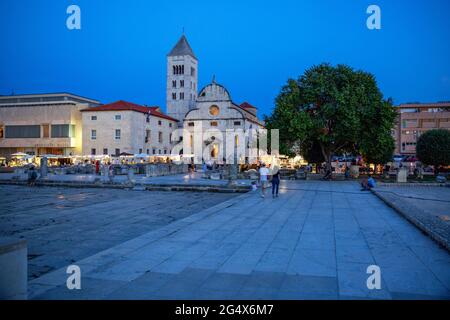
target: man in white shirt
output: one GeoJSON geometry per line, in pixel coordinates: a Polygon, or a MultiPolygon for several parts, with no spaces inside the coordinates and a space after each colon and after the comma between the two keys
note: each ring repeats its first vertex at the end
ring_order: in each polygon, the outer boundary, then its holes
{"type": "Polygon", "coordinates": [[[265,198],[265,190],[268,186],[268,176],[270,173],[269,169],[268,169],[264,163],[263,164],[262,162],[261,167],[259,170],[261,187],[261,197],[265,198]]]}

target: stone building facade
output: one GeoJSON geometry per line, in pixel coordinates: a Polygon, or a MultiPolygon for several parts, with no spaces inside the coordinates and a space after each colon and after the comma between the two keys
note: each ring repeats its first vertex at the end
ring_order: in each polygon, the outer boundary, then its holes
{"type": "Polygon", "coordinates": [[[177,128],[178,121],[162,113],[159,107],[147,107],[124,101],[118,101],[113,103],[91,108],[82,109],[83,137],[82,142],[84,155],[112,155],[116,156],[124,153],[133,154],[145,153],[149,155],[170,155],[172,147],[171,138],[173,130],[177,128]]]}
{"type": "Polygon", "coordinates": [[[220,163],[224,162],[228,163],[235,162],[234,154],[237,153],[236,160],[242,163],[248,162],[250,148],[256,148],[256,141],[258,130],[264,127],[257,117],[256,111],[255,107],[246,102],[240,105],[233,102],[227,89],[214,81],[201,90],[197,99],[195,108],[187,112],[183,122],[184,130],[183,132],[184,150],[197,156],[201,151],[202,159],[196,159],[198,163],[203,159],[213,161],[220,163]]]}
{"type": "Polygon", "coordinates": [[[99,106],[99,101],[67,93],[53,93],[51,94],[34,94],[7,96],[0,96],[0,156],[7,157],[17,152],[23,152],[32,155],[54,154],[67,156],[81,154],[82,150],[82,119],[80,110],[93,106],[99,106]]]}

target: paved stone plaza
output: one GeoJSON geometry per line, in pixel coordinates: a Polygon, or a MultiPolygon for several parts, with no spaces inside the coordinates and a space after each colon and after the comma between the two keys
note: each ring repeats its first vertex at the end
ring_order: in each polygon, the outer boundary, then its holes
{"type": "MultiPolygon", "coordinates": [[[[103,251],[75,261],[82,271],[82,290],[68,290],[65,284],[67,277],[65,266],[29,281],[29,298],[38,299],[314,299],[450,299],[450,254],[418,230],[370,192],[361,192],[357,182],[282,181],[280,198],[263,198],[254,192],[232,197],[221,203],[167,224],[163,224],[130,240],[113,245],[103,251]],[[375,264],[381,268],[382,282],[380,290],[368,290],[366,283],[368,266],[375,264]]],[[[98,215],[105,215],[110,209],[123,218],[116,226],[121,231],[133,222],[139,226],[139,219],[116,207],[122,202],[124,206],[143,195],[131,196],[132,192],[117,190],[117,195],[100,198],[101,203],[69,209],[80,212],[80,220],[88,224],[93,211],[98,215]],[[116,199],[120,192],[127,193],[127,198],[116,199]]],[[[30,220],[32,205],[26,203],[26,197],[23,205],[19,207],[30,220]]],[[[65,231],[61,239],[73,236],[82,230],[75,228],[65,231]]],[[[62,230],[54,228],[41,235],[50,239],[62,230]]],[[[145,200],[141,201],[134,211],[145,210],[145,200]]],[[[183,198],[183,193],[170,193],[171,199],[183,198]]],[[[49,205],[33,209],[43,212],[49,205]]],[[[161,193],[155,193],[155,198],[165,198],[161,193]]],[[[173,205],[165,199],[161,205],[173,205]]],[[[99,190],[99,194],[111,191],[99,190]]],[[[14,210],[9,206],[11,216],[14,210]]],[[[89,233],[83,232],[86,239],[89,233]]]]}
{"type": "Polygon", "coordinates": [[[148,232],[159,228],[231,198],[234,194],[187,192],[153,192],[84,188],[86,189],[71,188],[8,186],[0,185],[0,193],[2,197],[0,204],[0,236],[24,237],[28,242],[29,264],[29,279],[31,280],[53,270],[60,268],[148,232]]]}

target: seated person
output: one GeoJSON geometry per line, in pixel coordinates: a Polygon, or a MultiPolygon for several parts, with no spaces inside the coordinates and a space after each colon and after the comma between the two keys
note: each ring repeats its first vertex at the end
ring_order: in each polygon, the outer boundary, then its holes
{"type": "Polygon", "coordinates": [[[370,189],[376,187],[376,182],[374,178],[370,175],[369,176],[368,181],[368,185],[370,189]]]}
{"type": "Polygon", "coordinates": [[[331,180],[332,176],[332,171],[331,169],[327,169],[327,170],[323,178],[323,180],[331,180]]]}
{"type": "Polygon", "coordinates": [[[368,178],[364,178],[362,182],[361,181],[362,190],[360,191],[368,191],[375,187],[376,186],[376,182],[375,181],[371,175],[368,175],[368,178]]]}

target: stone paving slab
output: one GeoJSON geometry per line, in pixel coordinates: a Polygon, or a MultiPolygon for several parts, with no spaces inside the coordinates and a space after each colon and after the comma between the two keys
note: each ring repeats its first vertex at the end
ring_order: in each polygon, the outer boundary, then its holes
{"type": "Polygon", "coordinates": [[[440,244],[450,251],[450,188],[446,187],[428,186],[423,187],[419,186],[413,187],[391,186],[382,186],[373,190],[374,194],[384,201],[404,217],[440,244]]]}
{"type": "MultiPolygon", "coordinates": [[[[421,296],[430,299],[450,299],[450,255],[400,216],[372,193],[360,192],[358,184],[353,182],[282,181],[279,198],[262,198],[256,193],[248,193],[201,212],[163,227],[164,231],[156,230],[83,260],[82,277],[89,278],[86,291],[77,294],[77,298],[86,299],[264,299],[416,299],[421,296]],[[381,290],[367,289],[367,267],[374,264],[381,268],[381,290]],[[96,292],[94,280],[106,284],[96,292]]],[[[52,299],[65,289],[64,270],[57,270],[31,282],[30,298],[52,299]]],[[[61,293],[61,297],[67,298],[67,293],[61,293]]]]}

